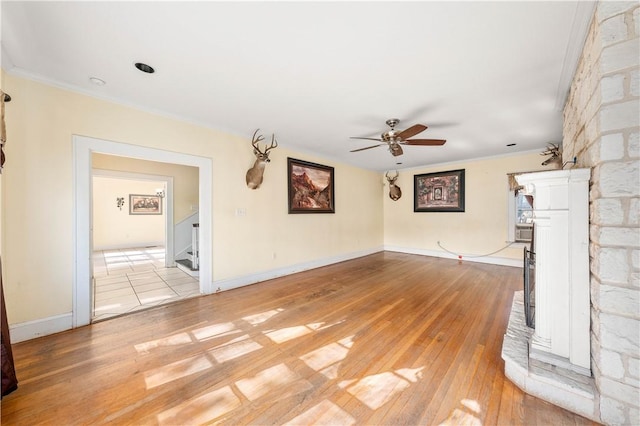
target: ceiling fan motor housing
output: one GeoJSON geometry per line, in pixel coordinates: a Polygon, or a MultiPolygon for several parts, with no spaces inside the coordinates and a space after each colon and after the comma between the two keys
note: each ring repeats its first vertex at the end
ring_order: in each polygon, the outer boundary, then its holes
{"type": "Polygon", "coordinates": [[[387,142],[392,142],[396,141],[398,132],[392,129],[388,131],[381,134],[381,137],[382,141],[387,142]]]}

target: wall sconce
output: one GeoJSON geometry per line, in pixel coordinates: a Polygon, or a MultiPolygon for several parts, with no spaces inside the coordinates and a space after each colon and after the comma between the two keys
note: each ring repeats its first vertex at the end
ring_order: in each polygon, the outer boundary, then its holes
{"type": "Polygon", "coordinates": [[[157,188],[156,191],[156,196],[161,197],[159,198],[164,198],[165,196],[164,188],[157,188]]]}
{"type": "Polygon", "coordinates": [[[117,200],[117,206],[121,211],[125,202],[124,199],[124,197],[118,197],[117,200]]]}

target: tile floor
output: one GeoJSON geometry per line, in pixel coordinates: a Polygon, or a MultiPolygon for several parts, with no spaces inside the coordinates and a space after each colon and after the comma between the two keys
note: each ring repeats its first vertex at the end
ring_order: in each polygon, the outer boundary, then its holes
{"type": "Polygon", "coordinates": [[[165,255],[165,248],[160,246],[150,247],[97,251],[93,252],[94,296],[94,304],[93,321],[97,321],[131,312],[180,300],[200,295],[198,279],[177,268],[168,268],[164,267],[165,255]]]}

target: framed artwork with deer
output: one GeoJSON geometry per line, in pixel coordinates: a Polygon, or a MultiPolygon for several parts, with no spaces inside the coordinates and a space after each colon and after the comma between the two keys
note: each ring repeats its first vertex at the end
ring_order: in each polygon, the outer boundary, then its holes
{"type": "Polygon", "coordinates": [[[333,167],[318,164],[291,158],[287,158],[288,170],[288,210],[289,214],[302,213],[335,213],[334,171],[333,167]]]}
{"type": "Polygon", "coordinates": [[[414,175],[414,212],[465,212],[465,169],[455,170],[442,172],[414,175]]]}

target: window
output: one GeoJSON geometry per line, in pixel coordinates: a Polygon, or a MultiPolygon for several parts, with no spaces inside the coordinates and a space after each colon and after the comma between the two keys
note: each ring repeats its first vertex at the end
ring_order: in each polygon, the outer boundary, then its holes
{"type": "Polygon", "coordinates": [[[533,231],[533,200],[532,196],[526,195],[521,192],[514,194],[514,191],[509,191],[509,222],[508,236],[510,242],[531,242],[533,231]]]}
{"type": "Polygon", "coordinates": [[[533,197],[525,195],[520,191],[515,197],[516,219],[516,224],[532,224],[533,212],[533,208],[531,204],[533,201],[533,197]]]}

